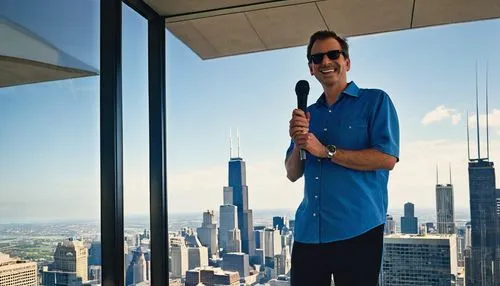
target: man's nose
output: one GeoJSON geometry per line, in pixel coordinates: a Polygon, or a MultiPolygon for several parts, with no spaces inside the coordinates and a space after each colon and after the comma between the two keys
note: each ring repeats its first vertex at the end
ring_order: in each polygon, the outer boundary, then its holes
{"type": "Polygon", "coordinates": [[[327,54],[324,54],[322,59],[321,64],[324,65],[331,63],[332,61],[328,56],[327,54]]]}

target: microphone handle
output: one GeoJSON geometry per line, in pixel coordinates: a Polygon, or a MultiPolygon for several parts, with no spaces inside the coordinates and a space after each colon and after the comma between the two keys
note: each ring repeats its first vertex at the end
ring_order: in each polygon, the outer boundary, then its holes
{"type": "Polygon", "coordinates": [[[300,158],[301,160],[305,160],[306,158],[306,151],[302,149],[300,151],[300,158]]]}

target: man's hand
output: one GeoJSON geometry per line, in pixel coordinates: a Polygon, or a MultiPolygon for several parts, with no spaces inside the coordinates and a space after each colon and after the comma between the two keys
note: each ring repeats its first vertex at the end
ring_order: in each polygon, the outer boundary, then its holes
{"type": "Polygon", "coordinates": [[[316,137],[313,133],[309,133],[305,134],[298,134],[296,137],[295,141],[298,147],[302,149],[306,150],[311,154],[319,158],[326,158],[327,156],[326,148],[316,137]]]}
{"type": "Polygon", "coordinates": [[[292,117],[290,121],[289,122],[289,134],[290,136],[294,141],[297,146],[296,138],[298,135],[303,134],[307,134],[309,130],[310,113],[305,114],[302,110],[298,109],[294,109],[292,113],[292,117]]]}

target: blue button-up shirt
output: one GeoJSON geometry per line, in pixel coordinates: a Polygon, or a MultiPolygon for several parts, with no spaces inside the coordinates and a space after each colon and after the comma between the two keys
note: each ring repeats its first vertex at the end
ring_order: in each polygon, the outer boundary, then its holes
{"type": "MultiPolygon", "coordinates": [[[[389,174],[389,170],[359,171],[338,165],[325,158],[319,158],[308,153],[305,163],[304,172],[304,197],[296,212],[295,219],[295,240],[304,243],[324,243],[347,239],[357,236],[385,222],[388,202],[388,194],[387,187],[389,174]]],[[[334,145],[341,149],[356,150],[368,149],[372,148],[393,156],[399,159],[399,125],[396,111],[390,98],[384,91],[377,89],[359,89],[354,82],[350,82],[334,104],[328,107],[326,103],[324,93],[315,103],[308,107],[310,114],[310,124],[309,129],[323,145],[334,145]]],[[[293,140],[285,156],[289,156],[294,147],[293,140]]]]}

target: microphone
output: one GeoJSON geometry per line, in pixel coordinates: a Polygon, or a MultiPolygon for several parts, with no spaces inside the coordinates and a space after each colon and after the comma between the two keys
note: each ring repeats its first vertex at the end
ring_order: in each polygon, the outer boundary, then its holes
{"type": "MultiPolygon", "coordinates": [[[[307,100],[308,94],[310,89],[308,81],[304,80],[300,80],[296,83],[295,90],[297,97],[298,109],[302,110],[305,114],[307,111],[307,100]]],[[[306,159],[306,154],[305,150],[300,149],[300,157],[301,161],[306,159]]]]}

